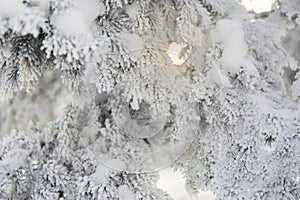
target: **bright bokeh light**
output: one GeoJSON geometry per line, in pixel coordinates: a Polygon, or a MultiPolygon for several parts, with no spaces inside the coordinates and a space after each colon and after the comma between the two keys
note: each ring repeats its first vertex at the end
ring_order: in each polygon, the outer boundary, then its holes
{"type": "Polygon", "coordinates": [[[242,0],[242,4],[246,7],[246,9],[250,11],[254,11],[256,13],[260,13],[267,12],[271,11],[272,7],[276,0],[242,0]]]}
{"type": "Polygon", "coordinates": [[[182,65],[185,61],[186,60],[184,55],[182,55],[183,53],[183,49],[188,45],[186,44],[181,44],[174,42],[172,42],[169,46],[167,52],[168,55],[173,64],[174,65],[178,66],[182,65]]]}

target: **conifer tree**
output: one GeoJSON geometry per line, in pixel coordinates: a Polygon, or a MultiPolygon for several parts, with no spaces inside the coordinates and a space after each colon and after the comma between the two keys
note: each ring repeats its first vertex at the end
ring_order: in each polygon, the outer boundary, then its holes
{"type": "Polygon", "coordinates": [[[169,195],[157,187],[158,171],[167,166],[181,171],[186,179],[186,186],[191,195],[201,190],[211,190],[219,200],[249,199],[300,200],[300,114],[299,110],[300,86],[300,0],[277,0],[270,12],[260,13],[248,12],[238,0],[8,0],[0,0],[0,9],[0,199],[15,200],[31,199],[38,200],[86,199],[95,200],[133,200],[172,199],[169,195]]]}

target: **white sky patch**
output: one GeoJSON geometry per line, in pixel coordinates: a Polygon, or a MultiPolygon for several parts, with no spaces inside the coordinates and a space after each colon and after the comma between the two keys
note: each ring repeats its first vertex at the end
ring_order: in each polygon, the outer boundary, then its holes
{"type": "Polygon", "coordinates": [[[252,10],[256,13],[268,12],[271,11],[272,7],[272,6],[275,2],[275,0],[242,0],[242,4],[245,6],[248,11],[252,11],[252,10]]]}

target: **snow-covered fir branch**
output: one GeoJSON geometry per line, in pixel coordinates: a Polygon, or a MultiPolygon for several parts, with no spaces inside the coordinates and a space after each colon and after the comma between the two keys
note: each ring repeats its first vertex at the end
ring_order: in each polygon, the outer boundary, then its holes
{"type": "Polygon", "coordinates": [[[210,190],[220,199],[300,199],[300,113],[299,109],[300,87],[300,0],[277,0],[270,12],[257,14],[246,10],[238,0],[16,0],[1,0],[0,5],[0,177],[0,199],[14,200],[29,199],[43,200],[66,199],[90,199],[125,200],[172,199],[168,194],[157,187],[158,170],[170,165],[184,174],[187,188],[192,196],[200,190],[210,190]]]}

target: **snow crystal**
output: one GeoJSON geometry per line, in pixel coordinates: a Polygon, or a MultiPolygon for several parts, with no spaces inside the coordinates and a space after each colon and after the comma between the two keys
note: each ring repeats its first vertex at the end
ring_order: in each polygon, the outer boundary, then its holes
{"type": "Polygon", "coordinates": [[[103,14],[105,10],[105,9],[104,5],[100,5],[99,1],[97,0],[75,0],[74,3],[75,6],[78,11],[83,15],[87,22],[92,22],[99,14],[103,14]]]}

